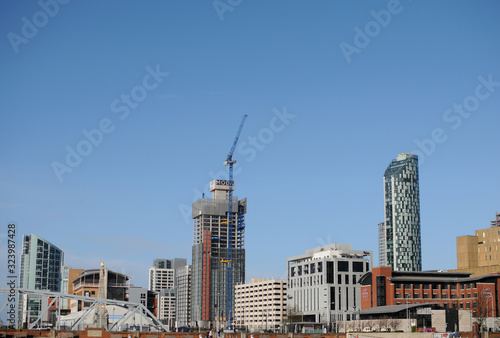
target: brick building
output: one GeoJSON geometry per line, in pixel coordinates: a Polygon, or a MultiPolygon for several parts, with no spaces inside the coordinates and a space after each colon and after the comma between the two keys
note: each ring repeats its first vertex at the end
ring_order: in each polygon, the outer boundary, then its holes
{"type": "Polygon", "coordinates": [[[469,273],[444,272],[438,271],[414,272],[402,272],[394,271],[389,267],[377,267],[362,276],[359,282],[361,286],[361,308],[366,309],[374,307],[394,305],[436,303],[445,308],[471,311],[472,317],[481,318],[496,317],[499,305],[498,298],[498,289],[500,285],[500,273],[476,277],[470,277],[469,273]]]}

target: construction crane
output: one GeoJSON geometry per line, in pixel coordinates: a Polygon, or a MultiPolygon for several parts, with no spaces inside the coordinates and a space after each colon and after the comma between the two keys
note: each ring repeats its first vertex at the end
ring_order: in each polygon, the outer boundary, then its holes
{"type": "Polygon", "coordinates": [[[227,219],[228,227],[228,258],[226,261],[228,262],[227,275],[227,291],[226,314],[227,327],[232,328],[233,315],[232,314],[232,294],[233,290],[232,279],[232,267],[233,235],[233,222],[237,221],[233,219],[233,204],[232,198],[234,186],[233,175],[233,166],[236,162],[232,157],[236,147],[243,126],[248,116],[245,114],[242,119],[235,138],[233,144],[225,162],[224,165],[229,167],[229,182],[230,186],[228,190],[228,215],[227,219]]]}

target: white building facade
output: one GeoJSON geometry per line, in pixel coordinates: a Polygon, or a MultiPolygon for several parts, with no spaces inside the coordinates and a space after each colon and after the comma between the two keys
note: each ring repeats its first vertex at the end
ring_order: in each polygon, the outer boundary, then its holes
{"type": "Polygon", "coordinates": [[[286,299],[287,293],[287,282],[284,280],[253,279],[247,284],[242,284],[235,286],[235,322],[237,327],[245,327],[251,332],[271,331],[276,332],[280,332],[283,327],[283,323],[286,316],[287,303],[286,299]]]}
{"type": "Polygon", "coordinates": [[[305,254],[288,258],[287,262],[288,284],[287,293],[288,307],[293,314],[301,316],[303,321],[321,323],[329,330],[338,331],[337,322],[356,319],[361,308],[361,289],[358,281],[363,274],[371,269],[373,257],[372,251],[352,250],[350,244],[340,244],[336,243],[308,250],[305,254]]]}

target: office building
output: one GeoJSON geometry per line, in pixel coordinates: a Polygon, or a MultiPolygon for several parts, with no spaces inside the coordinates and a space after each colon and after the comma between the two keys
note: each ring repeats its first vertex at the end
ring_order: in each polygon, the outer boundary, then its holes
{"type": "Polygon", "coordinates": [[[156,259],[153,261],[153,265],[149,270],[149,290],[158,292],[164,289],[169,289],[174,288],[175,284],[175,272],[177,268],[186,266],[187,262],[186,258],[176,258],[172,259],[156,259]]]}
{"type": "Polygon", "coordinates": [[[162,323],[167,325],[171,328],[176,327],[176,293],[174,288],[169,289],[163,289],[159,291],[157,296],[158,300],[158,306],[157,317],[162,323]]]}
{"type": "Polygon", "coordinates": [[[126,291],[126,300],[132,303],[141,304],[148,309],[151,313],[156,315],[157,309],[157,292],[148,290],[148,289],[132,285],[130,285],[126,291]]]}
{"type": "Polygon", "coordinates": [[[191,311],[192,326],[211,327],[216,322],[232,322],[234,311],[234,286],[245,282],[244,220],[247,206],[246,198],[240,200],[234,195],[231,200],[232,222],[229,222],[229,189],[234,190],[234,181],[220,180],[213,180],[210,184],[210,189],[212,193],[212,198],[202,198],[194,202],[192,206],[192,215],[194,222],[194,236],[192,252],[192,294],[191,311]]]}
{"type": "Polygon", "coordinates": [[[177,268],[175,276],[175,283],[176,305],[176,321],[177,327],[189,327],[191,320],[191,309],[190,305],[191,293],[191,265],[185,265],[187,266],[177,268]]]}
{"type": "MultiPolygon", "coordinates": [[[[61,292],[61,270],[63,263],[63,251],[51,243],[34,234],[23,235],[23,241],[20,262],[19,287],[27,289],[61,292]]],[[[48,300],[41,297],[23,295],[22,304],[19,310],[21,311],[21,318],[23,323],[29,322],[30,323],[37,318],[39,314],[49,312],[49,318],[43,318],[50,321],[54,314],[47,310],[48,300]]]]}
{"type": "Polygon", "coordinates": [[[409,153],[398,155],[397,159],[392,161],[385,171],[383,180],[384,184],[385,224],[385,257],[386,261],[384,265],[392,267],[394,271],[422,271],[421,246],[420,202],[419,193],[418,157],[409,153]]]}
{"type": "Polygon", "coordinates": [[[496,217],[491,222],[489,228],[475,230],[475,235],[470,235],[460,236],[456,238],[457,266],[457,270],[449,270],[459,272],[467,272],[477,276],[487,275],[494,272],[500,272],[500,213],[496,213],[496,217]]]}
{"type": "Polygon", "coordinates": [[[156,314],[157,318],[163,323],[173,327],[176,319],[176,298],[175,285],[176,270],[187,265],[187,260],[184,258],[175,258],[173,259],[156,259],[153,261],[153,265],[149,270],[149,290],[153,291],[157,293],[157,302],[158,310],[156,314]]]}
{"type": "Polygon", "coordinates": [[[339,321],[348,321],[355,318],[361,307],[361,290],[358,282],[363,274],[371,269],[373,261],[372,252],[361,250],[352,250],[350,244],[340,244],[336,243],[316,248],[307,250],[305,254],[288,258],[287,262],[288,284],[287,290],[288,296],[288,308],[302,315],[302,321],[328,324],[329,328],[335,330],[335,324],[339,321]]]}
{"type": "MultiPolygon", "coordinates": [[[[361,304],[363,310],[378,307],[384,308],[388,306],[398,305],[402,308],[414,304],[439,304],[442,308],[469,311],[475,319],[488,318],[487,323],[492,323],[498,312],[498,292],[500,285],[500,273],[477,277],[470,277],[470,273],[462,273],[439,271],[419,271],[401,272],[395,271],[390,267],[377,267],[360,278],[362,299],[361,304]]],[[[461,326],[448,325],[446,331],[454,331],[467,326],[463,323],[457,323],[461,326]]]]}
{"type": "Polygon", "coordinates": [[[244,327],[251,332],[267,331],[278,332],[282,331],[285,318],[287,314],[287,281],[283,280],[257,279],[251,279],[250,283],[237,285],[235,287],[235,321],[236,327],[244,327]]]}

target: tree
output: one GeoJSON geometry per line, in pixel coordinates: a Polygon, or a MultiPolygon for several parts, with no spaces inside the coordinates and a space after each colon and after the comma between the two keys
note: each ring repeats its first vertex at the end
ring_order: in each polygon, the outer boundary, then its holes
{"type": "Polygon", "coordinates": [[[288,307],[287,310],[285,321],[286,322],[288,323],[301,322],[303,317],[303,313],[302,312],[298,310],[297,306],[293,306],[295,307],[288,307]]]}
{"type": "Polygon", "coordinates": [[[484,327],[486,323],[486,318],[490,316],[489,314],[493,311],[490,309],[491,299],[491,293],[483,292],[478,292],[478,295],[475,310],[476,310],[476,314],[477,322],[482,332],[484,329],[484,327]]]}
{"type": "Polygon", "coordinates": [[[362,324],[363,324],[363,330],[370,331],[372,330],[375,324],[373,320],[369,319],[370,320],[364,320],[362,324]]]}
{"type": "Polygon", "coordinates": [[[379,321],[379,326],[381,331],[385,329],[389,328],[389,318],[387,317],[382,317],[379,321]]]}
{"type": "Polygon", "coordinates": [[[390,318],[388,322],[388,324],[391,329],[391,331],[395,331],[399,330],[400,325],[401,323],[399,319],[395,318],[390,318]]]}
{"type": "Polygon", "coordinates": [[[284,319],[284,323],[288,328],[288,330],[292,330],[294,329],[289,326],[292,326],[292,324],[297,322],[301,322],[303,318],[303,314],[302,312],[298,310],[297,306],[293,306],[295,307],[287,307],[286,315],[284,319]]]}

